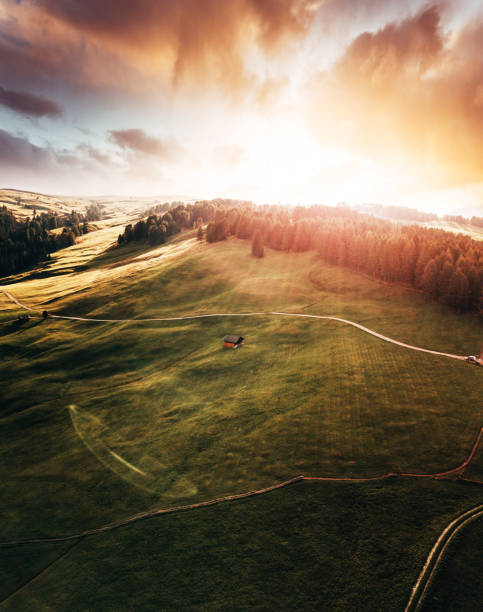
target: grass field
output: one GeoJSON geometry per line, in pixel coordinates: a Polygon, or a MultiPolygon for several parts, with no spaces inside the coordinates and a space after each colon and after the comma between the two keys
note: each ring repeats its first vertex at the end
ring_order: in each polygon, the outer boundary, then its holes
{"type": "MultiPolygon", "coordinates": [[[[274,484],[301,473],[314,476],[363,477],[394,471],[437,472],[457,466],[465,459],[482,424],[482,370],[467,364],[394,346],[338,322],[260,316],[170,322],[90,323],[35,319],[22,326],[7,324],[1,328],[0,351],[3,366],[0,375],[4,401],[0,421],[0,434],[6,443],[0,448],[2,540],[40,535],[75,533],[151,508],[190,503],[274,484]],[[237,351],[223,351],[221,340],[225,332],[245,335],[245,345],[237,351]]],[[[30,273],[3,288],[35,307],[61,314],[113,318],[138,318],[182,314],[278,310],[345,317],[399,340],[432,349],[474,355],[483,345],[482,325],[472,316],[460,316],[408,289],[386,285],[351,272],[324,265],[311,254],[284,254],[267,250],[264,260],[250,258],[248,243],[235,240],[213,245],[199,245],[188,233],[153,251],[133,247],[105,251],[105,245],[117,235],[115,226],[90,235],[76,248],[59,252],[41,276],[30,273]]],[[[406,484],[412,492],[393,498],[394,488],[407,486],[390,483],[351,489],[297,485],[277,494],[291,504],[293,491],[315,491],[323,497],[331,491],[379,491],[389,505],[397,498],[404,512],[414,509],[412,495],[426,494],[421,506],[440,503],[429,494],[435,486],[442,498],[454,490],[458,502],[433,517],[430,533],[419,527],[414,534],[429,539],[401,573],[405,581],[396,595],[401,599],[418,573],[431,540],[451,511],[457,513],[480,495],[482,490],[462,483],[406,484]]],[[[155,537],[148,529],[166,529],[164,518],[95,539],[83,541],[66,554],[67,561],[93,546],[113,546],[139,529],[146,543],[155,537]]],[[[26,573],[13,577],[8,592],[70,547],[63,545],[27,549],[26,573]]],[[[369,561],[364,558],[351,571],[349,595],[355,598],[369,561]]],[[[265,515],[264,500],[253,504],[252,533],[265,515]]],[[[21,312],[2,295],[3,321],[21,312]]],[[[348,510],[344,500],[336,495],[326,511],[335,514],[348,510]]],[[[299,506],[309,531],[317,523],[315,502],[312,516],[299,506]]],[[[238,556],[229,560],[234,541],[221,543],[228,557],[220,564],[239,563],[238,556]]],[[[207,595],[195,589],[192,608],[202,607],[207,595]]],[[[210,530],[211,521],[200,515],[187,521],[200,521],[198,529],[210,530]]],[[[180,565],[173,589],[186,593],[180,565]]],[[[41,577],[38,598],[45,603],[47,578],[41,577]]],[[[64,566],[64,560],[45,572],[54,579],[64,566]]],[[[179,538],[176,545],[160,534],[164,547],[190,545],[179,538]]],[[[402,529],[392,551],[402,550],[405,536],[402,529]]],[[[246,585],[248,599],[262,587],[246,585]]],[[[291,555],[304,555],[295,539],[291,555]]],[[[324,568],[331,572],[329,559],[335,554],[331,547],[324,568]]],[[[222,599],[214,600],[211,609],[222,609],[222,599]]],[[[219,517],[228,511],[221,507],[212,511],[219,517]]],[[[341,594],[337,609],[344,609],[345,596],[341,594]]],[[[98,559],[107,553],[100,549],[91,554],[98,559]]],[[[141,570],[146,581],[152,564],[141,570]]],[[[117,609],[106,593],[106,606],[117,609]]],[[[300,567],[300,580],[310,570],[300,567]]],[[[227,597],[220,584],[217,597],[227,597]]],[[[215,532],[213,542],[220,542],[221,533],[215,532]]],[[[478,472],[480,453],[472,470],[478,472]]],[[[254,567],[264,559],[258,552],[254,567]]]]}
{"type": "MultiPolygon", "coordinates": [[[[244,502],[142,521],[106,534],[65,543],[20,546],[2,551],[9,561],[0,580],[0,597],[10,596],[4,604],[14,611],[47,609],[46,602],[51,602],[53,608],[65,610],[252,610],[332,610],[345,611],[402,610],[428,551],[444,526],[463,508],[472,507],[481,496],[478,487],[446,482],[401,480],[371,484],[331,483],[302,483],[244,502]]],[[[465,582],[464,598],[445,589],[445,609],[471,610],[481,591],[477,580],[465,582]],[[469,603],[469,607],[459,607],[459,602],[469,603]]],[[[473,568],[471,575],[475,580],[482,568],[477,546],[482,538],[474,542],[473,555],[464,560],[473,568]]]]}
{"type": "Polygon", "coordinates": [[[483,542],[483,521],[479,520],[464,529],[451,545],[431,586],[422,608],[425,612],[436,611],[444,611],[449,609],[470,610],[480,610],[483,599],[483,582],[481,578],[482,570],[481,561],[481,549],[483,542]]]}

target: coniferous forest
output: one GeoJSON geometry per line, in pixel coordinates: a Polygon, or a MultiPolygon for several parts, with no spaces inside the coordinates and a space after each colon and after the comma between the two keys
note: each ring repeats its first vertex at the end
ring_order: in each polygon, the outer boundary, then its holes
{"type": "Polygon", "coordinates": [[[33,216],[24,220],[18,220],[6,206],[0,207],[0,277],[20,272],[37,263],[59,249],[73,245],[77,237],[89,231],[88,222],[100,220],[102,214],[100,208],[92,203],[83,214],[73,211],[69,214],[62,215],[45,212],[38,214],[34,211],[33,216]]]}
{"type": "MultiPolygon", "coordinates": [[[[263,245],[278,250],[290,252],[315,251],[329,264],[347,267],[387,282],[399,283],[416,289],[460,312],[473,311],[483,316],[483,243],[464,235],[416,225],[398,225],[371,215],[359,213],[345,206],[333,207],[323,206],[297,207],[292,210],[275,206],[257,207],[249,202],[219,199],[178,205],[161,215],[151,214],[134,225],[128,225],[118,240],[119,244],[133,241],[148,241],[152,245],[162,244],[167,237],[184,229],[206,225],[206,240],[212,243],[233,236],[245,240],[252,240],[252,253],[258,257],[263,256],[263,245]]],[[[476,226],[480,220],[475,217],[472,221],[476,226]]]]}

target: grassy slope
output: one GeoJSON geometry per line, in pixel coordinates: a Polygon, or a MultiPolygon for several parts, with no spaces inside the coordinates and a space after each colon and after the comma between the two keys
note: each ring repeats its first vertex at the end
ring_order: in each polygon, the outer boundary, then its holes
{"type": "MultiPolygon", "coordinates": [[[[5,326],[0,343],[3,367],[0,375],[6,401],[0,422],[2,440],[9,440],[1,449],[3,539],[53,532],[61,533],[98,525],[150,507],[190,502],[273,483],[297,474],[371,475],[393,470],[439,471],[462,462],[481,423],[482,372],[468,365],[395,347],[338,323],[261,317],[256,319],[212,319],[178,323],[86,324],[50,320],[21,327],[5,326]],[[247,336],[246,345],[237,352],[220,350],[220,337],[231,330],[247,336]],[[123,464],[119,456],[143,473],[123,464]]],[[[378,283],[347,271],[324,266],[310,255],[288,255],[270,252],[260,262],[249,257],[247,243],[234,240],[208,247],[179,239],[153,254],[131,249],[92,254],[89,270],[55,275],[73,264],[71,250],[59,253],[50,277],[25,280],[9,288],[18,297],[70,314],[136,317],[218,311],[287,310],[343,316],[402,340],[437,349],[473,354],[481,338],[481,325],[471,317],[458,317],[440,306],[426,303],[420,294],[378,283]]],[[[5,320],[17,312],[5,303],[5,320]]]]}
{"type": "MultiPolygon", "coordinates": [[[[430,481],[420,482],[398,481],[360,485],[345,483],[302,483],[244,502],[143,521],[107,534],[84,539],[76,544],[55,544],[18,547],[6,551],[11,566],[23,568],[21,573],[6,572],[0,582],[4,588],[3,593],[11,593],[30,577],[25,566],[39,562],[43,554],[45,566],[59,555],[59,560],[7,601],[10,610],[44,610],[47,602],[62,610],[181,610],[308,610],[321,609],[345,611],[402,610],[412,585],[433,542],[443,527],[463,508],[470,508],[480,496],[475,486],[430,481]]],[[[467,584],[466,602],[474,601],[476,585],[467,584]]],[[[482,569],[480,559],[472,558],[474,573],[482,569]]]]}
{"type": "Polygon", "coordinates": [[[41,193],[11,189],[0,188],[0,206],[6,205],[14,214],[18,218],[32,217],[35,208],[39,214],[47,211],[61,214],[70,213],[72,209],[82,213],[92,203],[103,205],[105,214],[118,216],[134,212],[139,213],[156,204],[159,200],[152,198],[128,198],[124,199],[113,196],[104,196],[92,198],[84,197],[76,197],[61,195],[50,195],[41,193]]]}
{"type": "Polygon", "coordinates": [[[470,524],[455,538],[443,560],[427,595],[422,608],[425,612],[442,612],[449,609],[470,610],[480,610],[483,599],[483,582],[481,578],[483,571],[482,556],[481,552],[483,548],[483,521],[480,517],[476,522],[470,524]]]}
{"type": "Polygon", "coordinates": [[[462,224],[454,222],[442,221],[435,222],[421,223],[422,226],[438,228],[443,230],[448,231],[459,234],[459,233],[470,236],[473,240],[483,240],[483,228],[469,224],[462,224]]]}

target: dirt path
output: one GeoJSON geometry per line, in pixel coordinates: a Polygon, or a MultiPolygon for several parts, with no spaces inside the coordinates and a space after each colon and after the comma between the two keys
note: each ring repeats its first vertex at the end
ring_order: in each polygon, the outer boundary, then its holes
{"type": "MultiPolygon", "coordinates": [[[[88,536],[101,534],[135,522],[163,515],[200,509],[224,503],[233,502],[255,496],[263,495],[272,491],[289,486],[302,481],[310,481],[351,482],[355,483],[379,481],[397,477],[426,478],[443,478],[460,472],[467,467],[473,458],[483,434],[482,426],[466,460],[458,466],[447,471],[436,473],[402,473],[392,472],[378,476],[357,478],[345,477],[324,477],[300,475],[283,482],[261,489],[238,494],[225,496],[202,502],[186,505],[154,510],[140,513],[112,523],[96,528],[69,535],[58,535],[0,542],[0,547],[34,543],[56,542],[74,540],[88,536]]],[[[483,484],[478,482],[473,484],[483,484]]]]}
{"type": "Polygon", "coordinates": [[[469,523],[483,515],[483,504],[463,513],[450,523],[443,531],[432,548],[429,554],[418,578],[413,588],[408,602],[405,608],[405,612],[410,612],[419,610],[422,604],[424,598],[427,593],[432,580],[450,543],[459,531],[469,523]]]}
{"type": "MultiPolygon", "coordinates": [[[[313,315],[301,313],[291,313],[272,311],[263,311],[261,312],[231,313],[214,313],[198,315],[190,315],[174,317],[141,318],[137,319],[110,319],[94,318],[49,314],[49,318],[86,322],[113,323],[129,323],[150,322],[158,321],[163,322],[209,318],[220,317],[242,317],[265,316],[280,316],[328,320],[334,320],[357,328],[373,336],[393,344],[417,351],[464,361],[466,356],[457,355],[428,349],[404,343],[381,334],[355,322],[334,316],[313,315]]],[[[6,296],[20,307],[31,312],[42,313],[39,309],[32,308],[26,305],[21,302],[9,292],[3,291],[6,296]]]]}
{"type": "MultiPolygon", "coordinates": [[[[426,478],[442,478],[456,474],[460,476],[472,460],[481,441],[483,430],[482,426],[468,456],[461,465],[439,473],[404,473],[392,472],[378,476],[361,478],[341,477],[307,476],[300,475],[287,481],[258,490],[218,498],[204,502],[144,512],[110,524],[95,529],[87,530],[77,534],[35,538],[5,542],[0,542],[0,547],[4,546],[31,543],[65,541],[72,540],[91,535],[101,534],[131,523],[161,515],[204,508],[222,503],[235,501],[262,494],[303,481],[369,482],[397,477],[426,478]]],[[[390,338],[352,321],[337,317],[272,311],[233,313],[213,313],[201,315],[194,315],[138,319],[107,319],[66,316],[49,314],[49,318],[88,322],[124,323],[150,321],[172,321],[220,317],[279,316],[296,317],[337,321],[357,328],[371,335],[388,342],[410,349],[460,360],[464,361],[465,357],[414,346],[390,338]]],[[[40,313],[39,309],[32,308],[24,304],[8,292],[4,291],[5,295],[20,307],[31,312],[40,313]]]]}

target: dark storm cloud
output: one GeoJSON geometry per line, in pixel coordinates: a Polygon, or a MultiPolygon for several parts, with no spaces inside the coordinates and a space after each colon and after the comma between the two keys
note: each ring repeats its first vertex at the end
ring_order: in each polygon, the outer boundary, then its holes
{"type": "Polygon", "coordinates": [[[14,111],[30,117],[59,117],[62,113],[61,107],[55,102],[44,97],[24,92],[10,90],[0,87],[0,104],[14,111]]]}

